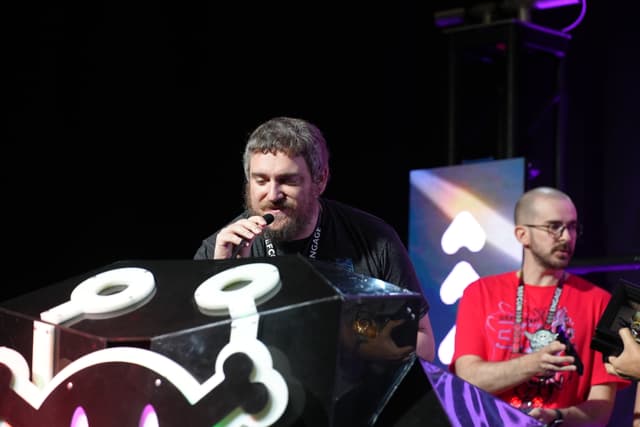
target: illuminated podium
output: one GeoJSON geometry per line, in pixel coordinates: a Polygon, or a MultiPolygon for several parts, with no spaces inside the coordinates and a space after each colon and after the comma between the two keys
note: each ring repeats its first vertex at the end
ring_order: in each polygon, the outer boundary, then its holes
{"type": "Polygon", "coordinates": [[[430,414],[428,424],[418,420],[416,416],[410,412],[405,415],[405,419],[401,423],[409,425],[421,425],[433,427],[448,426],[498,426],[521,427],[544,427],[544,424],[495,397],[489,393],[476,387],[447,371],[427,361],[421,361],[422,368],[428,379],[431,389],[423,397],[420,410],[430,414]]]}
{"type": "Polygon", "coordinates": [[[121,261],[1,303],[0,308],[0,419],[14,427],[53,426],[190,426],[356,426],[373,424],[413,363],[413,359],[400,361],[377,356],[376,343],[391,339],[399,346],[415,344],[421,296],[379,280],[346,271],[330,264],[308,260],[297,255],[273,258],[217,261],[168,260],[121,261]]]}

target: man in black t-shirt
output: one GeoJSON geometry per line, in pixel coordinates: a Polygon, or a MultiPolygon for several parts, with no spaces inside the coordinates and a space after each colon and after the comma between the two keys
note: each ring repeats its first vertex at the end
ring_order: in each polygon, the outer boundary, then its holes
{"type": "MultiPolygon", "coordinates": [[[[316,126],[299,119],[280,117],[265,122],[252,133],[246,146],[243,160],[246,180],[245,197],[245,212],[214,234],[205,239],[195,255],[194,259],[228,259],[232,257],[264,257],[298,253],[313,259],[334,262],[353,272],[380,279],[421,294],[421,287],[407,252],[395,230],[378,217],[335,201],[321,198],[329,178],[329,153],[324,137],[316,126]],[[268,224],[264,217],[267,213],[273,215],[273,222],[268,224]]],[[[434,340],[428,313],[428,302],[424,300],[421,308],[416,347],[388,345],[386,358],[404,359],[413,351],[423,359],[431,361],[434,357],[434,340]]]]}

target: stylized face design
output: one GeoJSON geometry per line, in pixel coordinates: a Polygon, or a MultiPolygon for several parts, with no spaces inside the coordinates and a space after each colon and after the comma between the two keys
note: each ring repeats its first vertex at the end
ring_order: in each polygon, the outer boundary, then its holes
{"type": "Polygon", "coordinates": [[[186,384],[175,380],[178,376],[168,379],[155,370],[138,364],[125,361],[122,355],[129,351],[132,359],[143,358],[158,367],[162,365],[161,357],[145,350],[121,348],[114,351],[106,350],[101,353],[110,353],[118,361],[102,362],[98,356],[98,352],[88,358],[97,364],[88,366],[59,381],[47,395],[39,408],[34,408],[9,386],[12,374],[6,365],[0,363],[0,388],[4,390],[0,405],[0,418],[15,426],[88,427],[104,427],[116,425],[138,427],[156,427],[163,425],[209,426],[221,421],[237,408],[255,414],[266,406],[269,399],[264,384],[249,382],[249,376],[253,367],[249,357],[239,352],[228,358],[224,366],[226,378],[193,405],[179,386],[186,384]]]}
{"type": "MultiPolygon", "coordinates": [[[[154,427],[170,425],[209,426],[214,425],[264,427],[270,425],[282,415],[288,403],[288,390],[285,380],[274,367],[269,349],[257,338],[257,329],[245,322],[236,320],[234,315],[241,304],[245,310],[264,292],[277,289],[280,278],[278,268],[272,264],[254,263],[223,270],[201,283],[194,292],[194,302],[202,309],[222,304],[231,318],[231,328],[236,332],[218,353],[204,356],[208,372],[201,382],[190,369],[171,357],[173,346],[152,345],[151,336],[133,342],[120,339],[119,345],[107,345],[107,339],[81,333],[65,328],[55,329],[56,324],[72,320],[82,313],[110,314],[111,323],[120,315],[128,315],[130,303],[134,311],[144,309],[136,301],[136,297],[150,304],[157,295],[155,284],[155,275],[145,268],[123,267],[92,275],[74,287],[69,300],[41,313],[41,320],[32,320],[0,311],[0,324],[12,323],[8,333],[31,337],[33,354],[31,370],[25,358],[24,342],[20,341],[22,351],[0,345],[0,420],[14,427],[35,426],[62,427],[103,427],[111,426],[154,427]],[[226,290],[228,283],[237,283],[240,277],[249,281],[241,290],[226,290]],[[120,290],[100,295],[101,290],[108,290],[115,285],[120,290]]],[[[255,305],[253,319],[257,326],[259,319],[255,305]]],[[[244,320],[252,313],[250,309],[239,316],[244,320]]]]}

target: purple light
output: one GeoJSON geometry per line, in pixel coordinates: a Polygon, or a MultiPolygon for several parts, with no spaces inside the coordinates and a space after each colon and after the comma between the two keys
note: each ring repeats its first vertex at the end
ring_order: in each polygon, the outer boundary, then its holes
{"type": "Polygon", "coordinates": [[[541,172],[539,169],[535,168],[532,168],[528,170],[529,180],[532,180],[539,176],[541,172]]]}
{"type": "Polygon", "coordinates": [[[580,3],[580,0],[539,0],[534,3],[533,7],[537,9],[548,9],[566,6],[578,4],[580,3]]]}
{"type": "Polygon", "coordinates": [[[70,427],[88,427],[88,420],[86,414],[84,410],[80,405],[79,407],[77,407],[73,414],[71,422],[70,427]]]}
{"type": "Polygon", "coordinates": [[[159,423],[157,415],[153,405],[147,404],[144,408],[140,418],[139,427],[159,427],[159,423]]]}
{"type": "Polygon", "coordinates": [[[584,17],[586,13],[587,3],[586,5],[587,0],[582,0],[580,1],[581,5],[581,8],[580,13],[578,17],[573,23],[566,27],[562,29],[562,32],[566,33],[572,30],[580,24],[584,18],[584,17]]]}
{"type": "Polygon", "coordinates": [[[568,271],[574,274],[585,274],[597,272],[627,271],[628,270],[640,270],[640,263],[634,263],[630,264],[606,265],[600,265],[576,267],[570,267],[566,269],[568,271]]]}
{"type": "Polygon", "coordinates": [[[462,16],[440,16],[442,17],[437,17],[435,20],[435,25],[439,28],[443,28],[453,26],[460,25],[464,23],[464,20],[462,16]]]}

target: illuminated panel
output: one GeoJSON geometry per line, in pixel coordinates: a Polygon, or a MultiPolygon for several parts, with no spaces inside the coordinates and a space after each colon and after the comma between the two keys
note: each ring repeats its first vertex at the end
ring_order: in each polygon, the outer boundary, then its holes
{"type": "Polygon", "coordinates": [[[521,259],[521,247],[513,235],[513,210],[516,202],[523,192],[525,171],[524,159],[517,158],[430,169],[412,170],[410,176],[409,251],[425,294],[430,304],[430,316],[437,345],[437,364],[448,366],[453,353],[457,304],[465,288],[478,277],[518,269],[521,259]]]}

